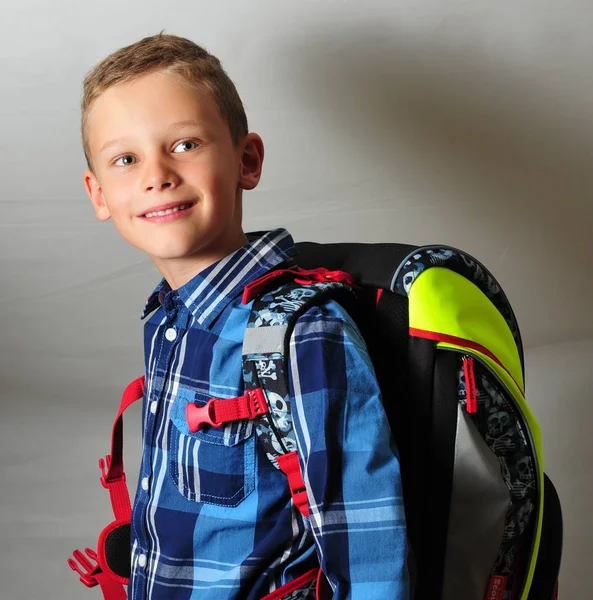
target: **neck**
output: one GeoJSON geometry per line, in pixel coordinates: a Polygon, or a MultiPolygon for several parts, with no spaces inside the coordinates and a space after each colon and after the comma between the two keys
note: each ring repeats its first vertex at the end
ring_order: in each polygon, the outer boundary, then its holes
{"type": "Polygon", "coordinates": [[[173,291],[184,285],[205,269],[247,244],[248,240],[243,231],[241,230],[228,238],[214,245],[216,247],[209,247],[198,251],[194,254],[187,257],[171,259],[165,259],[153,257],[153,261],[173,291]]]}

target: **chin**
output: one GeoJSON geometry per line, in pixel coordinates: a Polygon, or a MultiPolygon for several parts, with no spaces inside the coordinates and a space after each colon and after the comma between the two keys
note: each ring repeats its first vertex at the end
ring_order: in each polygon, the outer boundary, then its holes
{"type": "Polygon", "coordinates": [[[152,257],[163,260],[167,260],[182,259],[191,256],[194,251],[195,244],[195,240],[184,240],[177,236],[177,239],[159,240],[154,239],[147,243],[145,242],[140,249],[152,257]]]}

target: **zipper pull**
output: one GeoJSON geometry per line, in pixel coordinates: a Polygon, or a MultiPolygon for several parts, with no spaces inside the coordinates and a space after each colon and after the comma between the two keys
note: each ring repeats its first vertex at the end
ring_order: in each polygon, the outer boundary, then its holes
{"type": "Polygon", "coordinates": [[[466,409],[468,413],[473,414],[477,413],[477,396],[474,369],[474,359],[469,357],[464,357],[463,361],[466,390],[466,409]]]}

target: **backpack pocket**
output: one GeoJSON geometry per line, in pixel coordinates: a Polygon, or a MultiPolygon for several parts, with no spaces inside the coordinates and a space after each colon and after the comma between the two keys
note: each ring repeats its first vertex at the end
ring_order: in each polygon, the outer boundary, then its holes
{"type": "Polygon", "coordinates": [[[462,597],[480,600],[485,597],[495,599],[522,598],[527,584],[529,561],[535,550],[539,502],[539,464],[528,423],[514,394],[491,366],[476,353],[439,346],[439,350],[456,352],[458,413],[446,554],[444,567],[443,600],[462,597]]]}
{"type": "Polygon", "coordinates": [[[186,407],[188,403],[193,402],[200,406],[206,404],[210,398],[203,394],[193,394],[180,391],[174,399],[171,411],[171,426],[169,430],[169,473],[180,494],[190,501],[230,507],[237,506],[253,491],[255,483],[255,441],[253,421],[243,420],[232,422],[218,428],[205,426],[195,433],[189,431],[186,416],[186,407]]]}

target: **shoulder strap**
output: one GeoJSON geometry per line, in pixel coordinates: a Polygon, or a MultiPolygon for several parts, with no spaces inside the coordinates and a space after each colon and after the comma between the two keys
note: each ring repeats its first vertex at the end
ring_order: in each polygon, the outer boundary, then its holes
{"type": "Polygon", "coordinates": [[[308,281],[299,277],[298,282],[291,281],[271,291],[264,292],[254,300],[243,342],[243,374],[246,390],[262,388],[269,409],[267,413],[261,415],[256,422],[256,432],[270,462],[287,475],[294,502],[304,516],[309,516],[306,492],[298,460],[290,400],[288,378],[288,345],[297,319],[312,306],[341,295],[352,293],[352,288],[339,281],[308,281]]]}
{"type": "Polygon", "coordinates": [[[130,499],[124,470],[123,455],[123,415],[126,409],[144,396],[145,378],[142,376],[130,383],[123,393],[119,409],[112,428],[111,445],[111,453],[98,461],[101,472],[101,483],[109,492],[115,520],[103,529],[99,537],[97,551],[87,548],[83,551],[77,549],[68,561],[69,567],[80,576],[80,581],[88,587],[100,586],[105,600],[126,600],[125,586],[129,579],[129,539],[131,511],[130,499]]]}

